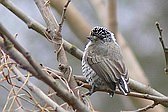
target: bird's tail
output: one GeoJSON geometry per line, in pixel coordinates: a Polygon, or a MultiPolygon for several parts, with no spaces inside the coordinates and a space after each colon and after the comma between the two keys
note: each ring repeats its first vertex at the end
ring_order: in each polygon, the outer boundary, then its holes
{"type": "Polygon", "coordinates": [[[122,75],[121,78],[119,80],[118,87],[121,92],[125,95],[127,95],[130,91],[130,90],[124,77],[122,75]]]}

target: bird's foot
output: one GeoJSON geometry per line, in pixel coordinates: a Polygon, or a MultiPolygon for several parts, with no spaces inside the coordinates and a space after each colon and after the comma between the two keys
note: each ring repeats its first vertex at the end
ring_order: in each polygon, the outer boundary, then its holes
{"type": "Polygon", "coordinates": [[[109,92],[111,93],[108,93],[110,97],[113,97],[114,96],[114,92],[109,92]]]}

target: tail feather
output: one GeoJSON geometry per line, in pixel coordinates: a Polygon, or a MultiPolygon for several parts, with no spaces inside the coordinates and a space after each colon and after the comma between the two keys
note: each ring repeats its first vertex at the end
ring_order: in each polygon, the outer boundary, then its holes
{"type": "Polygon", "coordinates": [[[119,80],[118,87],[121,92],[125,95],[127,95],[130,91],[126,81],[122,75],[121,78],[119,80]]]}

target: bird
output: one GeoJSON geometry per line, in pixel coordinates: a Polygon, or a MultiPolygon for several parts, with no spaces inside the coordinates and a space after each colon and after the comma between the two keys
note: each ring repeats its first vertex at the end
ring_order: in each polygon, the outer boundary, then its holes
{"type": "Polygon", "coordinates": [[[116,90],[116,86],[122,93],[122,94],[127,95],[130,91],[130,90],[128,86],[129,79],[128,75],[128,71],[124,62],[122,54],[121,49],[115,38],[114,34],[106,28],[105,27],[95,26],[91,31],[89,36],[87,37],[89,41],[86,46],[83,54],[82,61],[82,72],[85,77],[86,77],[86,80],[91,86],[92,87],[89,93],[91,94],[94,93],[97,88],[102,89],[109,89],[113,90],[109,93],[112,97],[113,96],[116,90]]]}

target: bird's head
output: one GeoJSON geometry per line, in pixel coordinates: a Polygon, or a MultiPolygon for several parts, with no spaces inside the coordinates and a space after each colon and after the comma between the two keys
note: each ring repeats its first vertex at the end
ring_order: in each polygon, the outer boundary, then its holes
{"type": "Polygon", "coordinates": [[[108,42],[115,42],[116,40],[113,33],[108,30],[107,29],[107,28],[97,26],[93,28],[90,33],[90,36],[87,37],[90,41],[95,42],[99,41],[108,42]]]}

